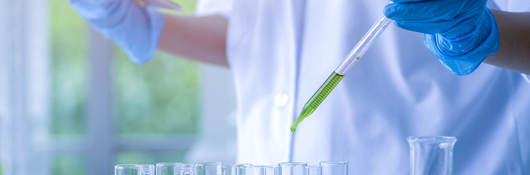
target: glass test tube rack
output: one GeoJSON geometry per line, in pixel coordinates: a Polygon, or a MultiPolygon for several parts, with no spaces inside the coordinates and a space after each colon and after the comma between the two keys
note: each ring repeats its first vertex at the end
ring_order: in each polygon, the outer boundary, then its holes
{"type": "Polygon", "coordinates": [[[115,166],[115,175],[194,175],[348,175],[348,162],[322,162],[318,165],[308,165],[307,163],[297,162],[286,162],[273,165],[236,164],[232,166],[226,166],[219,162],[206,162],[186,164],[187,163],[167,162],[163,163],[157,163],[156,165],[146,164],[120,164],[115,166]]]}
{"type": "MultiPolygon", "coordinates": [[[[115,166],[115,175],[156,175],[185,175],[348,175],[348,162],[323,162],[315,166],[300,162],[286,162],[273,165],[264,165],[238,164],[231,166],[226,166],[219,162],[204,162],[191,164],[177,163],[157,163],[156,165],[148,164],[120,164],[115,166]]],[[[454,146],[457,140],[455,137],[439,136],[429,136],[425,137],[409,137],[408,141],[410,148],[410,175],[452,175],[452,170],[453,152],[454,146]]]]}

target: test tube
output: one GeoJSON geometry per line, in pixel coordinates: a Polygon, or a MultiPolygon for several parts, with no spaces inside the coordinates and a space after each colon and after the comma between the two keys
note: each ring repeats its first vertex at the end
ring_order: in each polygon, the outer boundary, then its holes
{"type": "Polygon", "coordinates": [[[156,175],[195,175],[195,165],[191,164],[187,164],[170,162],[165,162],[163,163],[157,163],[156,166],[156,175]]]}
{"type": "Polygon", "coordinates": [[[322,175],[347,175],[348,173],[348,162],[331,162],[325,161],[320,163],[321,168],[322,172],[322,175]]]}
{"type": "Polygon", "coordinates": [[[197,175],[224,175],[223,167],[222,163],[218,162],[199,162],[201,163],[196,163],[197,175]]]}
{"type": "Polygon", "coordinates": [[[408,141],[410,148],[410,175],[451,175],[452,173],[453,147],[457,140],[455,137],[437,136],[432,137],[408,137],[408,141]]]}
{"type": "Polygon", "coordinates": [[[281,175],[308,175],[308,167],[306,163],[296,162],[283,162],[285,163],[280,163],[280,169],[281,175]]]}
{"type": "Polygon", "coordinates": [[[253,167],[253,165],[251,164],[244,163],[246,164],[236,164],[232,166],[231,175],[246,175],[250,173],[250,171],[249,173],[251,167],[253,167]]]}
{"type": "Polygon", "coordinates": [[[279,175],[279,167],[277,166],[252,166],[254,167],[250,167],[249,174],[250,175],[279,175]]]}
{"type": "Polygon", "coordinates": [[[270,165],[272,166],[268,166],[264,167],[264,169],[265,175],[280,175],[280,169],[278,165],[270,165]]]}
{"type": "Polygon", "coordinates": [[[222,166],[223,171],[223,175],[231,175],[231,166],[230,166],[223,164],[223,168],[222,166]]]}
{"type": "Polygon", "coordinates": [[[154,165],[150,164],[120,164],[115,166],[115,170],[114,174],[117,175],[155,175],[154,172],[155,168],[154,165]]]}
{"type": "Polygon", "coordinates": [[[164,162],[162,163],[157,163],[156,166],[156,175],[175,175],[175,169],[180,166],[180,163],[174,163],[164,162]]]}
{"type": "Polygon", "coordinates": [[[309,175],[322,175],[322,170],[320,166],[313,165],[309,165],[311,166],[308,166],[309,175]]]}

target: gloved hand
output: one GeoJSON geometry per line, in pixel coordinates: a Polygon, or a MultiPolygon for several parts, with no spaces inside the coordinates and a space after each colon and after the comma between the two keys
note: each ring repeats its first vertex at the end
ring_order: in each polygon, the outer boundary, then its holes
{"type": "Polygon", "coordinates": [[[391,0],[395,2],[386,6],[384,12],[387,17],[394,20],[399,27],[409,30],[424,33],[424,40],[426,47],[434,53],[444,65],[457,75],[467,75],[474,71],[481,63],[485,58],[493,54],[498,50],[500,37],[497,25],[494,17],[490,11],[486,6],[487,0],[391,0]]]}
{"type": "Polygon", "coordinates": [[[72,7],[84,18],[91,23],[93,27],[109,39],[113,40],[129,57],[131,61],[137,64],[142,64],[146,62],[153,56],[157,49],[159,38],[161,34],[164,22],[163,15],[155,9],[140,6],[136,4],[134,0],[68,0],[72,7]]]}

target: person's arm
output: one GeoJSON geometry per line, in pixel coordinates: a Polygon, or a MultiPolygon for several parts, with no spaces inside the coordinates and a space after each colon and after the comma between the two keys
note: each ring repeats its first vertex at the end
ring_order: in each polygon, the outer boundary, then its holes
{"type": "Polygon", "coordinates": [[[484,61],[489,64],[509,69],[530,75],[530,13],[516,13],[496,11],[492,10],[498,24],[500,35],[500,46],[498,52],[488,58],[484,61]]]}
{"type": "Polygon", "coordinates": [[[226,54],[226,35],[228,20],[222,16],[180,16],[165,14],[165,23],[159,43],[158,48],[163,51],[173,54],[178,55],[194,60],[228,67],[228,64],[226,54]]]}

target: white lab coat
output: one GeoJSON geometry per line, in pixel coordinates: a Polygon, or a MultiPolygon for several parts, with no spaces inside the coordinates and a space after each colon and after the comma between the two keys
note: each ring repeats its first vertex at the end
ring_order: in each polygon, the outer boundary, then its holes
{"type": "MultiPolygon", "coordinates": [[[[293,134],[288,130],[304,104],[367,30],[382,14],[386,1],[361,0],[245,0],[221,1],[228,5],[207,7],[208,1],[223,4],[218,0],[202,0],[199,4],[200,13],[223,13],[230,17],[227,48],[229,62],[235,81],[237,98],[238,150],[238,162],[244,163],[267,164],[285,161],[302,161],[314,164],[322,160],[350,162],[350,174],[371,175],[408,174],[409,149],[406,136],[427,136],[444,135],[457,137],[454,159],[454,174],[500,174],[530,174],[530,84],[518,73],[484,64],[469,76],[456,76],[443,67],[431,53],[424,47],[421,34],[403,30],[393,26],[388,29],[324,102],[316,112],[300,124],[297,132],[293,134]]],[[[530,4],[525,0],[497,0],[500,9],[518,11],[530,11],[530,4]]]]}

